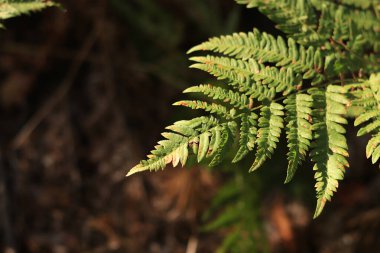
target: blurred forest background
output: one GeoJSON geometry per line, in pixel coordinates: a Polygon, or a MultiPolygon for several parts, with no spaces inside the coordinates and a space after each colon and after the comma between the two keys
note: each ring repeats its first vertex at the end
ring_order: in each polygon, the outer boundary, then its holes
{"type": "Polygon", "coordinates": [[[364,143],[353,138],[355,131],[348,132],[351,149],[351,167],[333,202],[317,220],[311,219],[314,202],[313,175],[311,167],[306,164],[291,185],[283,185],[286,167],[281,158],[275,159],[259,172],[251,174],[235,165],[211,170],[203,168],[180,169],[176,168],[157,173],[147,173],[125,178],[125,174],[154,146],[165,126],[180,118],[186,118],[188,111],[170,107],[181,95],[181,91],[188,86],[209,81],[210,77],[198,71],[188,69],[186,50],[212,36],[250,30],[254,27],[279,35],[272,23],[255,10],[246,10],[229,0],[61,0],[64,10],[57,8],[7,21],[5,30],[0,31],[1,40],[0,47],[0,251],[8,253],[65,252],[200,253],[215,252],[220,245],[228,247],[227,235],[238,233],[242,247],[231,252],[380,252],[380,171],[368,163],[364,155],[364,143]],[[229,204],[229,214],[214,222],[209,222],[223,212],[225,202],[229,204]]]}

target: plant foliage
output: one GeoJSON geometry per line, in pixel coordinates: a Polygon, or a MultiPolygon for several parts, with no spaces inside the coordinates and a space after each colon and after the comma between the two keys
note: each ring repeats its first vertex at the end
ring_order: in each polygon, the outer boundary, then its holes
{"type": "MultiPolygon", "coordinates": [[[[0,0],[0,22],[4,20],[7,19],[25,14],[29,14],[33,12],[39,11],[48,7],[57,6],[59,6],[57,4],[52,1],[48,0],[0,0]]],[[[0,23],[1,28],[2,24],[0,23]]]]}
{"type": "Polygon", "coordinates": [[[376,0],[363,0],[359,1],[343,0],[336,1],[328,0],[317,1],[297,0],[235,0],[240,4],[245,4],[249,8],[257,8],[277,24],[277,28],[286,34],[287,38],[272,35],[256,30],[213,38],[190,49],[188,53],[198,53],[189,59],[195,63],[191,67],[205,71],[222,81],[221,85],[204,84],[188,88],[184,92],[204,94],[204,100],[184,100],[174,104],[208,112],[204,116],[176,122],[162,134],[165,139],[159,142],[148,158],[130,170],[128,175],[147,170],[156,171],[165,168],[168,164],[185,166],[190,157],[199,162],[205,162],[212,167],[223,161],[226,149],[236,151],[232,162],[236,163],[247,157],[253,160],[249,171],[256,171],[272,156],[282,135],[286,136],[288,147],[287,157],[288,161],[286,182],[290,182],[299,166],[308,158],[314,163],[317,202],[314,218],[320,215],[326,202],[330,200],[344,176],[345,171],[349,166],[347,159],[349,155],[345,135],[348,116],[354,116],[356,125],[361,125],[357,135],[372,134],[367,146],[367,156],[374,164],[380,157],[380,72],[379,56],[380,44],[380,22],[379,18],[380,2],[376,0]],[[354,105],[361,113],[349,115],[346,110],[354,105]]]}
{"type": "Polygon", "coordinates": [[[220,253],[232,252],[268,252],[267,246],[263,237],[262,224],[262,219],[260,219],[260,213],[257,207],[260,202],[260,192],[264,191],[263,182],[257,177],[249,177],[245,176],[243,171],[235,171],[230,180],[220,189],[210,205],[208,211],[204,213],[203,218],[207,223],[202,230],[206,232],[225,229],[229,231],[221,244],[215,252],[220,253]],[[212,218],[216,212],[219,212],[217,218],[212,218]]]}

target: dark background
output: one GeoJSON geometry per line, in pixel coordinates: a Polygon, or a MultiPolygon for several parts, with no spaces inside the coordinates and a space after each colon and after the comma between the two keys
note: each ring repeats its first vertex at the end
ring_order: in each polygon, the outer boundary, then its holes
{"type": "MultiPolygon", "coordinates": [[[[9,252],[104,252],[201,253],[214,252],[228,230],[201,233],[202,214],[208,207],[212,197],[226,180],[228,174],[197,168],[187,169],[171,168],[159,173],[146,173],[125,178],[126,172],[145,156],[159,139],[164,127],[177,119],[191,117],[185,110],[173,109],[170,105],[179,99],[183,88],[210,80],[209,76],[194,70],[189,71],[186,50],[212,36],[251,30],[252,26],[278,35],[272,23],[255,10],[247,10],[229,0],[115,0],[109,1],[67,0],[61,2],[65,9],[49,9],[40,13],[13,19],[6,22],[6,30],[1,31],[0,90],[0,251],[9,252]]],[[[311,166],[304,166],[308,171],[296,176],[295,180],[309,182],[297,185],[302,197],[297,198],[290,188],[281,184],[285,174],[283,166],[278,164],[282,171],[271,172],[269,167],[257,177],[281,177],[278,182],[269,180],[258,206],[264,240],[256,243],[268,245],[269,252],[380,252],[380,172],[369,165],[364,156],[365,139],[356,139],[354,128],[347,133],[352,156],[347,178],[320,219],[312,220],[314,198],[311,166]]]]}

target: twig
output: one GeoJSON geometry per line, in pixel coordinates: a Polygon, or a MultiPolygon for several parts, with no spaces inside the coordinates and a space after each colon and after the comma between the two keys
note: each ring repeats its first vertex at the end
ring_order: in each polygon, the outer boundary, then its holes
{"type": "Polygon", "coordinates": [[[198,243],[198,239],[194,237],[191,237],[188,242],[186,250],[186,253],[196,253],[197,251],[198,243]]]}
{"type": "Polygon", "coordinates": [[[86,40],[83,44],[77,56],[74,60],[70,68],[66,77],[59,87],[55,92],[39,110],[32,117],[22,128],[15,138],[12,142],[11,147],[15,149],[21,147],[46,116],[50,114],[51,112],[68,93],[75,80],[82,65],[86,59],[90,52],[96,40],[98,32],[97,26],[92,33],[88,36],[86,40]]]}

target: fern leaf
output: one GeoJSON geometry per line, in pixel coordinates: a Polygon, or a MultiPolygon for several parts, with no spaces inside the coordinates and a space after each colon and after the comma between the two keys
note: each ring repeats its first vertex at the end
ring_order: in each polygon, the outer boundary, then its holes
{"type": "Polygon", "coordinates": [[[241,211],[237,208],[235,206],[231,206],[220,215],[213,221],[206,225],[203,229],[205,231],[211,231],[222,228],[230,226],[230,225],[235,223],[240,219],[241,215],[241,211]]]}
{"type": "Polygon", "coordinates": [[[366,110],[364,113],[357,116],[354,123],[355,126],[362,124],[365,124],[359,130],[357,134],[359,136],[366,134],[372,134],[372,137],[369,141],[367,145],[366,152],[367,158],[372,157],[372,163],[376,163],[380,156],[379,140],[380,126],[380,114],[379,110],[380,106],[380,74],[372,74],[367,84],[366,84],[361,87],[364,89],[359,92],[359,96],[353,101],[353,104],[358,105],[362,105],[366,110]]]}
{"type": "Polygon", "coordinates": [[[371,45],[376,52],[380,49],[380,44],[379,40],[380,38],[380,22],[378,14],[376,14],[377,11],[371,8],[372,4],[375,6],[375,4],[368,1],[363,1],[359,4],[355,5],[352,1],[342,1],[338,2],[331,0],[325,0],[321,1],[317,0],[311,0],[313,7],[322,12],[319,26],[327,28],[329,24],[331,28],[325,29],[318,29],[323,38],[326,39],[331,36],[337,41],[341,41],[354,38],[353,25],[357,28],[357,34],[361,34],[365,38],[367,43],[371,45]],[[328,25],[322,25],[327,22],[328,25]]]}
{"type": "Polygon", "coordinates": [[[231,252],[230,249],[236,249],[235,245],[239,245],[239,242],[241,242],[241,235],[239,230],[235,231],[233,231],[227,234],[227,235],[223,240],[222,244],[218,249],[216,252],[217,253],[226,253],[231,252]]]}
{"type": "Polygon", "coordinates": [[[311,118],[311,111],[312,99],[309,95],[303,94],[292,94],[285,99],[284,102],[286,105],[287,116],[285,119],[287,123],[287,137],[289,150],[288,154],[288,160],[289,162],[287,170],[287,176],[285,182],[286,183],[290,182],[294,175],[298,167],[302,162],[304,160],[309,149],[311,138],[312,140],[312,127],[310,122],[311,118]]]}
{"type": "Polygon", "coordinates": [[[315,211],[314,218],[320,215],[325,205],[326,201],[330,201],[333,194],[338,188],[338,180],[343,180],[345,169],[348,165],[346,158],[348,156],[346,139],[344,135],[346,130],[340,124],[346,124],[347,120],[343,117],[346,113],[346,106],[350,103],[345,96],[346,90],[340,86],[329,85],[326,90],[319,88],[309,90],[313,100],[313,119],[314,141],[311,145],[312,149],[311,154],[312,161],[316,163],[312,169],[316,171],[315,178],[317,182],[315,186],[317,193],[317,206],[315,211]]]}
{"type": "Polygon", "coordinates": [[[377,162],[380,157],[380,133],[378,133],[372,136],[372,137],[368,142],[366,148],[366,157],[369,158],[373,157],[372,158],[371,160],[373,164],[377,162]]]}
{"type": "Polygon", "coordinates": [[[221,53],[227,56],[233,57],[238,59],[247,60],[252,58],[261,63],[272,63],[282,67],[290,67],[297,73],[302,74],[309,73],[304,77],[313,78],[313,83],[317,83],[324,79],[320,73],[323,68],[323,62],[320,51],[310,47],[306,49],[302,46],[298,46],[292,38],[289,39],[287,44],[281,36],[275,37],[264,32],[260,33],[256,28],[253,32],[245,33],[235,33],[231,35],[212,38],[205,42],[199,45],[194,47],[187,52],[190,53],[197,51],[212,51],[216,53],[221,53]]]}
{"type": "Polygon", "coordinates": [[[221,123],[216,119],[212,117],[201,117],[186,121],[185,120],[177,122],[173,125],[166,128],[174,132],[167,132],[162,134],[166,139],[158,142],[158,144],[148,157],[147,160],[142,161],[128,172],[127,177],[135,173],[148,170],[155,171],[162,169],[168,164],[172,163],[176,167],[180,161],[183,167],[186,163],[190,154],[189,147],[197,158],[198,162],[201,162],[206,156],[207,152],[214,152],[214,157],[220,155],[218,150],[220,150],[226,145],[227,141],[222,141],[214,142],[212,146],[210,146],[210,139],[215,138],[215,135],[220,131],[224,130],[221,135],[225,135],[229,122],[221,123]]]}
{"type": "Polygon", "coordinates": [[[304,0],[235,0],[240,4],[245,4],[249,8],[257,7],[261,12],[277,23],[277,28],[286,33],[300,44],[305,45],[318,45],[322,40],[316,30],[317,24],[317,20],[316,15],[310,1],[304,0]]]}
{"type": "Polygon", "coordinates": [[[223,155],[225,150],[226,144],[228,143],[229,137],[229,133],[231,129],[227,126],[223,125],[225,126],[219,126],[212,130],[212,134],[210,147],[208,157],[212,157],[212,159],[209,164],[210,167],[213,167],[221,163],[223,159],[223,155]]]}
{"type": "Polygon", "coordinates": [[[352,23],[358,28],[369,44],[377,51],[380,49],[380,45],[379,41],[380,37],[380,24],[378,16],[379,8],[377,4],[364,0],[358,2],[350,0],[337,2],[332,0],[271,0],[235,0],[241,4],[245,4],[249,8],[257,7],[261,12],[265,14],[276,23],[278,28],[286,33],[300,44],[303,45],[323,46],[330,37],[334,37],[338,41],[345,39],[352,35],[352,23]],[[317,19],[314,8],[321,12],[321,16],[317,19]]]}
{"type": "Polygon", "coordinates": [[[57,6],[59,5],[53,2],[54,1],[44,0],[22,0],[24,1],[18,0],[20,1],[1,0],[0,3],[0,19],[2,20],[10,18],[24,14],[30,14],[28,13],[39,11],[48,7],[57,6]]]}
{"type": "MultiPolygon", "coordinates": [[[[343,179],[345,171],[349,166],[347,159],[349,155],[345,133],[346,117],[354,117],[356,126],[361,125],[357,135],[372,134],[366,148],[366,154],[375,164],[380,158],[380,73],[371,75],[368,81],[363,81],[366,76],[379,70],[380,29],[378,0],[235,0],[241,4],[245,4],[249,8],[256,8],[277,23],[277,27],[287,34],[287,40],[254,30],[250,32],[211,38],[207,41],[190,49],[188,53],[207,51],[210,55],[191,57],[191,67],[205,71],[222,81],[227,85],[198,85],[186,89],[184,93],[201,93],[206,100],[183,100],[173,104],[206,111],[213,115],[174,123],[163,135],[165,139],[161,140],[145,161],[134,167],[127,175],[141,171],[162,169],[168,164],[185,166],[189,158],[215,166],[222,161],[229,147],[237,147],[232,162],[239,162],[255,149],[254,161],[249,171],[254,171],[263,165],[273,155],[286,121],[287,157],[288,161],[286,183],[292,180],[298,167],[305,159],[309,151],[315,173],[317,202],[314,218],[318,217],[339,186],[339,180],[343,179]],[[260,109],[260,115],[255,114],[260,109]]],[[[215,226],[235,221],[237,211],[230,216],[221,216],[215,226]]]]}
{"type": "Polygon", "coordinates": [[[190,60],[197,62],[189,67],[196,68],[207,72],[222,80],[227,79],[234,83],[244,84],[251,81],[252,73],[260,71],[260,67],[255,61],[250,64],[248,62],[231,58],[223,57],[219,57],[207,55],[207,56],[190,57],[190,60]]]}
{"type": "Polygon", "coordinates": [[[254,113],[250,113],[250,115],[248,115],[244,114],[241,118],[240,138],[239,139],[239,148],[235,156],[231,162],[235,163],[241,160],[254,148],[255,144],[257,131],[256,124],[257,124],[256,119],[259,117],[254,113]]]}
{"type": "Polygon", "coordinates": [[[188,107],[192,109],[201,109],[211,113],[219,115],[223,117],[224,118],[232,118],[234,115],[234,110],[233,110],[229,112],[227,108],[224,106],[219,104],[213,103],[209,103],[202,101],[196,100],[190,101],[192,100],[182,100],[184,101],[179,101],[174,103],[173,105],[177,106],[181,106],[188,107]]]}
{"type": "MultiPolygon", "coordinates": [[[[336,1],[330,0],[311,0],[312,6],[318,10],[322,8],[331,6],[335,11],[341,11],[344,16],[342,16],[343,19],[350,20],[354,22],[358,27],[360,29],[370,30],[374,30],[378,29],[380,25],[375,13],[368,7],[370,6],[367,1],[368,8],[358,8],[351,3],[351,6],[346,3],[336,3],[336,1]]],[[[363,7],[364,5],[360,6],[363,7]]]]}
{"type": "Polygon", "coordinates": [[[284,126],[282,117],[284,114],[283,110],[283,106],[277,103],[273,102],[270,105],[262,107],[261,111],[258,125],[260,128],[258,129],[256,142],[257,146],[257,150],[253,164],[250,169],[251,172],[255,170],[262,166],[265,161],[270,158],[277,146],[281,132],[281,130],[284,126]]]}
{"type": "Polygon", "coordinates": [[[355,7],[356,8],[366,9],[370,9],[372,5],[373,6],[374,6],[379,3],[378,2],[377,0],[340,0],[339,2],[342,4],[355,7]]]}
{"type": "MultiPolygon", "coordinates": [[[[295,76],[291,68],[278,70],[276,67],[265,66],[252,59],[247,61],[225,57],[206,56],[204,57],[193,57],[190,59],[198,63],[192,65],[191,67],[200,69],[208,72],[221,79],[227,79],[236,84],[245,84],[255,82],[257,86],[265,87],[266,91],[262,94],[258,95],[265,95],[270,94],[272,99],[275,92],[283,92],[288,93],[294,89],[298,85],[299,87],[300,78],[295,76]],[[269,89],[273,91],[272,93],[268,93],[269,89]]],[[[254,89],[243,85],[242,89],[250,94],[258,91],[254,89]]]]}
{"type": "Polygon", "coordinates": [[[196,93],[194,92],[202,93],[207,96],[215,100],[219,100],[225,103],[227,103],[236,108],[236,107],[240,109],[248,108],[249,106],[249,97],[244,94],[240,94],[239,92],[235,92],[221,87],[213,86],[209,84],[207,85],[202,85],[190,87],[183,91],[185,93],[196,93]]]}
{"type": "Polygon", "coordinates": [[[199,136],[199,145],[197,157],[197,161],[200,162],[201,162],[206,155],[207,151],[209,150],[210,138],[211,133],[207,131],[203,133],[199,136]]]}

